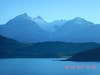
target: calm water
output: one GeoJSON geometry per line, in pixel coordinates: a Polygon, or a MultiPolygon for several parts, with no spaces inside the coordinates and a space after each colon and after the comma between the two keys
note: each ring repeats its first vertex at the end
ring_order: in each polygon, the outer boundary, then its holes
{"type": "Polygon", "coordinates": [[[63,61],[59,61],[55,59],[0,59],[0,75],[100,75],[100,63],[98,62],[77,62],[63,61]],[[91,66],[89,67],[93,66],[94,65],[97,67],[95,68],[89,68],[91,69],[87,68],[82,68],[84,69],[80,68],[82,69],[74,68],[75,69],[70,68],[68,69],[64,67],[67,66],[76,66],[74,67],[81,66],[85,66],[83,67],[87,66],[91,66]]]}

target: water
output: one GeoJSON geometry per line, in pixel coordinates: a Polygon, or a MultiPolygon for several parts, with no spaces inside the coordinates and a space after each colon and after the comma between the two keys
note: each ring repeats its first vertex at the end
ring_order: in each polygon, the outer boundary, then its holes
{"type": "Polygon", "coordinates": [[[98,62],[77,62],[63,61],[59,61],[55,59],[0,59],[0,75],[100,75],[100,63],[98,62]],[[97,67],[95,68],[89,68],[91,69],[85,68],[81,69],[75,68],[73,69],[69,68],[71,69],[64,68],[67,66],[77,66],[75,67],[80,66],[85,66],[83,67],[88,66],[92,66],[94,65],[97,67]]]}

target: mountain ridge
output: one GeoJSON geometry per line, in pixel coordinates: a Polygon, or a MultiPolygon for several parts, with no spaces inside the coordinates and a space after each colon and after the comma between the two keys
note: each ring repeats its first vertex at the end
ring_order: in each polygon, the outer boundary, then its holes
{"type": "Polygon", "coordinates": [[[51,41],[47,42],[33,43],[26,43],[28,44],[18,42],[18,41],[4,37],[5,36],[0,36],[0,58],[59,58],[71,56],[77,53],[85,51],[89,49],[92,49],[100,47],[100,44],[92,42],[83,43],[79,43],[63,42],[49,42],[51,41]]]}
{"type": "Polygon", "coordinates": [[[41,16],[40,16],[36,18],[37,20],[36,22],[30,17],[25,13],[20,15],[19,15],[14,18],[6,23],[6,24],[0,26],[0,34],[4,36],[9,37],[16,40],[23,42],[40,42],[51,41],[72,42],[100,42],[100,33],[99,35],[100,31],[100,26],[99,24],[95,24],[91,22],[79,17],[69,20],[57,20],[59,21],[49,23],[45,21],[41,16]],[[43,23],[44,21],[46,22],[44,23],[43,23]],[[43,22],[39,22],[42,21],[43,21],[43,22]]]}

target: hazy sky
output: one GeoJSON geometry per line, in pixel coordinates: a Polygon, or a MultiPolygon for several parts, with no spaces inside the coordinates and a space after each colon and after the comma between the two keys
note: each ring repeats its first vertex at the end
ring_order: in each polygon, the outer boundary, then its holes
{"type": "Polygon", "coordinates": [[[0,24],[5,23],[9,20],[20,14],[21,14],[25,12],[32,17],[41,16],[47,21],[52,21],[58,19],[58,20],[61,19],[67,19],[65,20],[71,19],[77,17],[81,17],[86,19],[87,20],[91,21],[95,23],[100,23],[100,0],[0,0],[0,24]]]}

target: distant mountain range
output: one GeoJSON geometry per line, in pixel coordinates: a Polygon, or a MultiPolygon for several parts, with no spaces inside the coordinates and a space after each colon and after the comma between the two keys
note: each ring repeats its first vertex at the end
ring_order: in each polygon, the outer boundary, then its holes
{"type": "Polygon", "coordinates": [[[18,41],[26,43],[41,42],[51,41],[68,42],[96,42],[100,43],[100,26],[99,24],[95,24],[91,22],[85,20],[85,19],[78,17],[74,19],[70,20],[57,20],[53,22],[49,23],[44,20],[41,16],[35,17],[37,18],[33,18],[29,17],[26,13],[19,15],[14,18],[6,23],[7,24],[1,25],[0,26],[0,35],[10,38],[11,38],[18,41]]]}
{"type": "Polygon", "coordinates": [[[31,18],[26,15],[28,14],[23,14],[18,16],[17,16],[13,19],[8,22],[4,25],[0,26],[0,31],[1,35],[4,35],[2,36],[8,37],[14,39],[18,41],[25,42],[35,42],[40,41],[38,42],[43,41],[46,39],[43,37],[47,37],[47,35],[48,33],[42,29],[41,28],[37,23],[33,22],[31,18]]]}

